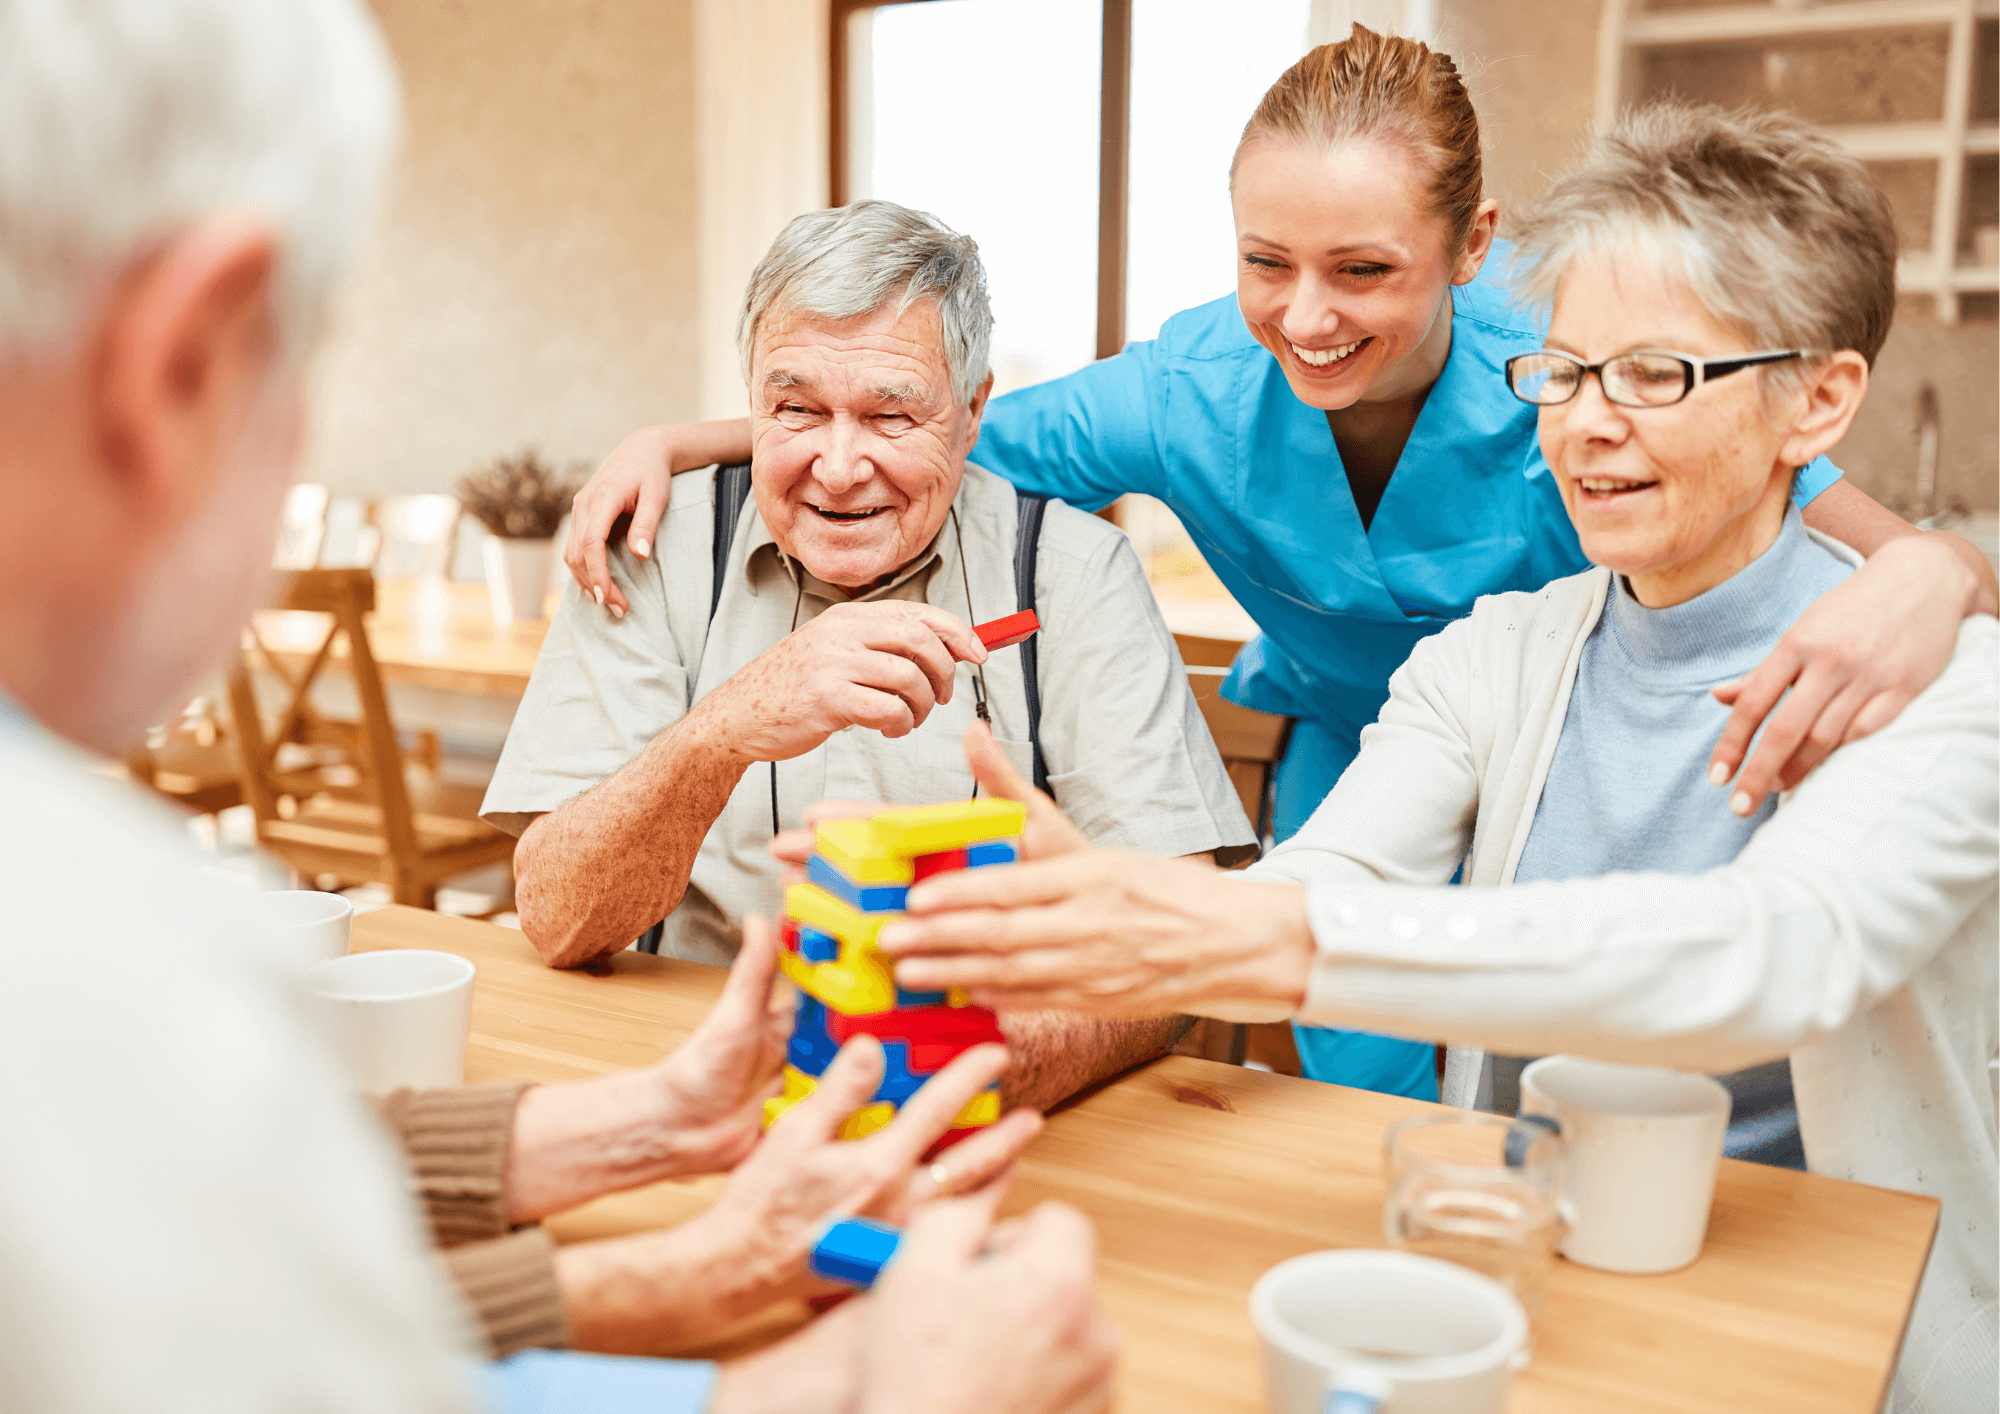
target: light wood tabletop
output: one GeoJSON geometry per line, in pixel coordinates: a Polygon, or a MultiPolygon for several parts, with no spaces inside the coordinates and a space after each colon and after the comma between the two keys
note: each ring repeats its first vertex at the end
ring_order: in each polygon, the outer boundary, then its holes
{"type": "MultiPolygon", "coordinates": [[[[549,626],[549,619],[517,621],[503,628],[493,622],[489,592],[483,584],[439,581],[426,586],[407,579],[376,580],[376,607],[367,617],[370,645],[386,682],[457,692],[517,699],[524,693],[549,626]]],[[[272,653],[293,668],[302,667],[326,635],[325,615],[268,610],[255,614],[255,629],[272,653]]],[[[328,669],[344,668],[345,640],[336,645],[328,669]]],[[[553,595],[546,606],[553,612],[553,595]]]]}
{"type": "MultiPolygon", "coordinates": [[[[1313,1249],[1382,1246],[1381,1130],[1427,1105],[1175,1055],[1128,1074],[1055,1113],[1022,1162],[1007,1211],[1058,1197],[1088,1212],[1100,1233],[1100,1291],[1123,1336],[1119,1406],[1126,1411],[1258,1411],[1262,1406],[1258,1345],[1246,1312],[1249,1286],[1275,1262],[1313,1249]]],[[[1512,1414],[1874,1412],[1881,1404],[1938,1219],[1934,1199],[1740,1162],[1723,1161],[1704,1256],[1681,1273],[1620,1277],[1557,1261],[1535,1334],[1535,1354],[1510,1404],[1512,1414]]],[[[477,967],[467,1079],[575,1079],[650,1062],[689,1034],[721,987],[720,970],[626,951],[596,973],[549,971],[517,931],[400,907],[356,918],[354,948],[428,947],[467,956],[477,967]]],[[[562,1241],[681,1222],[712,1201],[720,1180],[654,1186],[598,1201],[549,1224],[562,1241]]],[[[774,1313],[764,1332],[786,1328],[790,1313],[774,1313]]]]}

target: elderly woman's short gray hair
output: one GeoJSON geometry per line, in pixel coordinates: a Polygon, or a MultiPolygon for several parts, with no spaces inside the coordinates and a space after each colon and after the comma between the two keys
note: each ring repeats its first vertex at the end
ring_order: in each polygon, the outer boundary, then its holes
{"type": "Polygon", "coordinates": [[[967,405],[987,376],[992,319],[985,278],[976,243],[928,214],[884,200],[862,199],[842,207],[808,213],[789,222],[751,274],[737,337],[746,381],[750,379],[757,332],[766,317],[781,313],[810,313],[836,322],[861,318],[898,299],[898,313],[924,298],[937,302],[945,355],[956,403],[967,405]]]}
{"type": "Polygon", "coordinates": [[[121,270],[177,231],[218,212],[248,213],[269,222],[280,245],[277,313],[289,348],[297,353],[309,343],[322,308],[372,220],[401,113],[387,45],[359,0],[0,0],[0,353],[58,347],[76,335],[93,299],[121,270]]]}
{"type": "MultiPolygon", "coordinates": [[[[1592,140],[1582,161],[1561,175],[1515,229],[1514,271],[1521,294],[1548,304],[1567,268],[1588,255],[1628,249],[1676,270],[1709,312],[1755,347],[1796,348],[1820,355],[1854,349],[1871,364],[1888,334],[1895,310],[1896,235],[1890,208],[1862,165],[1814,126],[1789,115],[1667,104],[1634,111],[1592,140]]],[[[1771,366],[1775,378],[1797,377],[1797,363],[1771,366]]]]}

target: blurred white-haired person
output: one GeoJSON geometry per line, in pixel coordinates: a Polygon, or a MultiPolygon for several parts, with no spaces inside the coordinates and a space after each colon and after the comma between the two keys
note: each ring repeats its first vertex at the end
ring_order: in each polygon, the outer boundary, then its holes
{"type": "Polygon", "coordinates": [[[1737,678],[1859,560],[1847,547],[1805,530],[1786,500],[1794,470],[1834,445],[1850,425],[1893,317],[1895,245],[1890,213],[1860,163],[1798,119],[1666,106],[1632,115],[1599,138],[1518,229],[1524,285],[1554,304],[1545,348],[1510,361],[1514,393],[1540,406],[1539,438],[1593,569],[1537,591],[1492,596],[1411,654],[1354,762],[1302,832],[1240,878],[1083,849],[1044,805],[1029,850],[1061,858],[925,883],[908,900],[914,919],[884,933],[901,986],[964,986],[986,1004],[1065,1006],[1124,1016],[1181,1010],[1246,1019],[1276,1016],[1457,1042],[1445,1098],[1477,1101],[1479,1048],[1512,1055],[1557,1051],[1721,1073],[1789,1056],[1807,1165],[1816,1172],[1939,1197],[1943,1215],[1896,1378],[1898,1410],[1992,1410],[1995,1397],[1996,850],[2000,848],[1995,619],[1968,618],[1945,673],[1875,734],[1838,749],[1779,804],[1757,809],[1706,779],[1709,749],[1737,678]]]}
{"type": "MultiPolygon", "coordinates": [[[[0,1409],[56,1414],[168,1411],[626,1410],[1096,1408],[1105,1400],[1113,1344],[1093,1294],[1088,1224],[1047,1206],[980,1262],[995,1193],[930,1204],[912,1217],[903,1255],[874,1295],[771,1350],[725,1366],[537,1351],[481,1366],[477,1336],[423,1239],[409,1174],[258,943],[238,895],[209,879],[171,817],[88,771],[81,748],[120,749],[230,648],[262,585],[303,418],[302,373],[332,285],[366,227],[398,124],[395,79],[378,33],[357,0],[0,0],[0,1403],[0,1409]]],[[[761,1088],[783,1052],[768,993],[776,947],[767,930],[689,1045],[699,1062],[537,1091],[476,1086],[493,1173],[447,1197],[499,1230],[680,1157],[723,1169],[749,1212],[855,1203],[852,1163],[900,1183],[928,1140],[909,1132],[898,1151],[834,1145],[830,1108],[758,1143],[761,1088]]],[[[603,1341],[624,1349],[664,1337],[644,1313],[719,1305],[738,1268],[763,1272],[767,1298],[803,1268],[799,1242],[768,1222],[739,1222],[733,1240],[656,1233],[583,1255],[603,1341]]],[[[546,1241],[503,1242],[483,1277],[502,1288],[524,1271],[556,1303],[546,1241]]],[[[932,1097],[936,1132],[1004,1063],[995,1048],[960,1060],[963,1096],[932,1097]]],[[[843,1052],[851,1110],[872,1094],[881,1059],[843,1052]]],[[[403,1134],[452,1095],[429,1091],[391,1104],[403,1134]]],[[[561,1308],[532,1315],[550,1331],[587,1324],[561,1308]]]]}

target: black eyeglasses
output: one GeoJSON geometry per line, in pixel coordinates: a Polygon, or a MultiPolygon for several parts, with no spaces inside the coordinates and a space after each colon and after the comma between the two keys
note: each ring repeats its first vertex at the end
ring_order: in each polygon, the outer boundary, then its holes
{"type": "Polygon", "coordinates": [[[1803,350],[1773,350],[1719,359],[1706,359],[1666,350],[1640,350],[1618,355],[1593,366],[1568,354],[1546,349],[1514,356],[1506,361],[1505,371],[1510,391],[1520,400],[1538,406],[1559,405],[1576,397],[1586,375],[1597,375],[1606,399],[1615,404],[1634,407],[1660,407],[1676,404],[1703,383],[1749,367],[1803,357],[1803,350]]]}

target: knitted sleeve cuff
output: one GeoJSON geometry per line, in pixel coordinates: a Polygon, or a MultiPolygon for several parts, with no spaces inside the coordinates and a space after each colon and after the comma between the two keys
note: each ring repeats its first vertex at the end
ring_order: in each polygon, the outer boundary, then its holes
{"type": "Polygon", "coordinates": [[[396,1133],[412,1167],[416,1192],[424,1203],[437,1245],[447,1248],[506,1234],[510,1229],[505,1210],[505,1173],[515,1109],[529,1082],[507,1081],[436,1090],[400,1090],[381,1101],[384,1117],[396,1133]]]}
{"type": "Polygon", "coordinates": [[[452,1277],[479,1320],[492,1359],[529,1347],[563,1348],[568,1341],[551,1240],[541,1227],[530,1227],[503,1237],[464,1244],[442,1254],[452,1277]]]}

